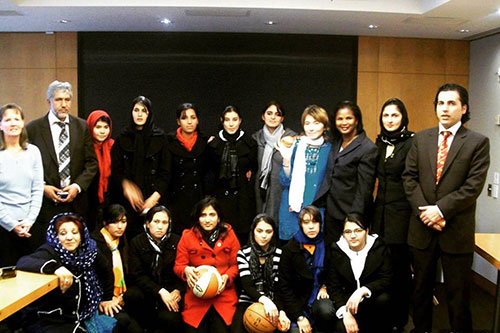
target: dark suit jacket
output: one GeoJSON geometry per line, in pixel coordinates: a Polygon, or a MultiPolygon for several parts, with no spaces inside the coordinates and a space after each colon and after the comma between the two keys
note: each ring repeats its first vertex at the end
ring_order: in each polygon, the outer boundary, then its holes
{"type": "MultiPolygon", "coordinates": [[[[82,193],[78,194],[72,205],[80,208],[78,210],[81,215],[86,209],[86,191],[94,177],[98,168],[97,161],[91,137],[86,122],[82,119],[69,115],[70,147],[70,163],[71,183],[76,183],[81,187],[82,193]]],[[[47,115],[32,121],[26,126],[28,133],[29,141],[38,147],[41,153],[44,171],[44,178],[45,184],[55,186],[60,188],[60,181],[58,169],[58,161],[54,147],[53,140],[47,115]]],[[[49,205],[53,206],[55,204],[44,197],[42,208],[43,209],[49,205]]]]}
{"type": "Polygon", "coordinates": [[[339,152],[342,140],[333,143],[328,161],[327,170],[324,179],[316,196],[315,202],[326,195],[327,216],[339,220],[343,220],[347,214],[354,212],[364,214],[369,203],[372,202],[372,195],[375,179],[375,174],[378,155],[378,149],[370,139],[367,137],[364,131],[341,152],[339,152]]]}
{"type": "Polygon", "coordinates": [[[434,237],[438,237],[438,244],[443,251],[449,253],[470,253],[474,251],[474,240],[476,200],[483,188],[490,160],[489,155],[489,141],[487,137],[461,126],[457,132],[454,138],[447,157],[439,184],[436,186],[436,166],[438,143],[438,128],[431,128],[418,133],[414,139],[406,160],[406,168],[403,174],[404,187],[413,212],[410,221],[408,240],[409,245],[419,249],[425,249],[434,237]],[[423,224],[419,218],[419,206],[437,205],[446,219],[446,227],[440,232],[430,228],[423,224]]]}

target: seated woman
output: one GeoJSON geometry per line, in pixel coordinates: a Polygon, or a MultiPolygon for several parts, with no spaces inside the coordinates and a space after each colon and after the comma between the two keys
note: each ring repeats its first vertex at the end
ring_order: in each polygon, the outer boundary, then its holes
{"type": "Polygon", "coordinates": [[[324,284],[324,269],[325,249],[324,236],[321,230],[322,220],[319,209],[313,206],[306,206],[299,212],[299,230],[291,240],[284,247],[279,266],[278,297],[282,303],[286,312],[292,321],[291,332],[304,333],[311,333],[314,327],[314,332],[331,332],[331,325],[335,318],[335,311],[327,288],[324,284]]]}
{"type": "Polygon", "coordinates": [[[52,218],[47,229],[46,243],[40,247],[32,254],[20,258],[17,264],[17,269],[33,272],[58,275],[60,289],[54,290],[36,302],[26,308],[26,317],[23,328],[25,332],[111,332],[116,322],[113,318],[103,315],[98,315],[98,307],[107,313],[120,310],[118,306],[109,301],[102,303],[103,299],[112,300],[112,285],[108,283],[102,288],[101,283],[112,280],[106,265],[106,259],[97,249],[95,241],[91,239],[82,217],[72,213],[60,213],[52,218]]]}
{"type": "Polygon", "coordinates": [[[94,231],[91,236],[96,242],[97,248],[107,259],[107,268],[110,272],[109,276],[113,278],[111,282],[114,287],[111,301],[114,306],[106,314],[116,318],[117,324],[121,331],[128,332],[141,332],[143,331],[135,320],[131,319],[126,311],[124,298],[127,288],[125,281],[125,276],[128,271],[128,260],[127,256],[128,246],[125,234],[124,236],[127,225],[126,211],[124,207],[118,204],[112,204],[105,208],[103,212],[103,227],[94,231]],[[118,308],[120,311],[113,310],[118,308]]]}
{"type": "Polygon", "coordinates": [[[131,243],[129,257],[129,268],[132,285],[128,293],[126,301],[134,306],[130,313],[136,316],[143,327],[149,328],[156,332],[177,332],[182,330],[182,319],[180,313],[182,303],[181,296],[184,290],[184,284],[173,272],[174,263],[179,236],[171,233],[172,225],[169,210],[163,206],[154,206],[147,214],[144,232],[135,237],[131,243]]]}
{"type": "Polygon", "coordinates": [[[185,332],[210,332],[217,333],[230,331],[230,327],[236,309],[237,297],[233,281],[238,277],[237,255],[240,245],[231,225],[222,222],[222,208],[214,197],[208,197],[198,202],[193,212],[194,227],[184,231],[179,242],[174,270],[177,275],[187,282],[189,289],[185,295],[185,306],[182,316],[186,324],[185,332]],[[198,279],[197,268],[201,265],[208,265],[216,267],[222,278],[223,283],[218,295],[212,298],[205,299],[199,298],[193,294],[192,289],[198,279]]]}
{"type": "Polygon", "coordinates": [[[277,228],[273,219],[265,214],[258,214],[254,219],[250,228],[250,245],[245,246],[239,250],[237,256],[240,279],[243,289],[240,294],[239,301],[231,329],[232,332],[246,332],[243,325],[243,316],[246,309],[254,302],[259,302],[263,304],[267,315],[273,324],[280,322],[283,331],[289,330],[290,325],[290,321],[283,310],[279,310],[276,298],[276,293],[278,277],[278,267],[282,250],[276,246],[277,240],[277,228]]]}
{"type": "Polygon", "coordinates": [[[343,332],[354,333],[359,331],[382,332],[390,331],[392,325],[391,321],[387,319],[388,313],[393,313],[389,308],[389,294],[392,278],[392,273],[390,253],[382,240],[376,235],[370,235],[368,229],[363,223],[361,215],[357,214],[349,214],[344,221],[343,234],[337,242],[332,244],[328,254],[328,259],[325,267],[326,275],[326,284],[333,300],[338,308],[336,315],[340,319],[337,323],[337,332],[343,332]]]}

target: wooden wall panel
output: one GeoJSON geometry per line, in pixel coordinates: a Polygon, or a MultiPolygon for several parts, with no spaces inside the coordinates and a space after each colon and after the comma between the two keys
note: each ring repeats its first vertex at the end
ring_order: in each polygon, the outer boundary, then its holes
{"type": "Polygon", "coordinates": [[[410,130],[419,131],[437,124],[434,111],[433,102],[436,91],[443,83],[452,82],[468,87],[469,59],[469,42],[448,40],[375,37],[360,37],[358,49],[358,103],[363,111],[365,127],[370,138],[374,140],[380,131],[378,120],[381,105],[388,99],[394,97],[400,98],[406,105],[409,113],[410,123],[410,130]],[[373,80],[374,76],[378,80],[373,80]]]}
{"type": "Polygon", "coordinates": [[[438,68],[440,73],[445,66],[444,54],[444,50],[442,46],[443,41],[439,40],[427,39],[386,38],[380,38],[379,54],[379,70],[384,72],[401,73],[399,72],[414,73],[434,73],[438,68]]]}
{"type": "Polygon", "coordinates": [[[55,68],[55,36],[42,33],[0,33],[0,68],[55,68]]]}
{"type": "Polygon", "coordinates": [[[27,122],[43,115],[47,112],[46,92],[48,84],[57,79],[72,82],[75,95],[73,100],[72,113],[76,115],[78,111],[77,96],[77,38],[76,33],[57,33],[53,34],[37,33],[0,33],[0,79],[2,83],[0,87],[0,105],[10,102],[14,102],[20,105],[25,112],[27,122]]]}

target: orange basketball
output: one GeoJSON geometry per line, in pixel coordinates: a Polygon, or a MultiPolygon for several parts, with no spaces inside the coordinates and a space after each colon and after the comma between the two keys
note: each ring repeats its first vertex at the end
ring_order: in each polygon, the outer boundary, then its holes
{"type": "Polygon", "coordinates": [[[277,328],[271,322],[266,315],[263,303],[256,302],[249,306],[245,312],[243,318],[243,323],[247,331],[251,333],[265,333],[272,332],[277,328]]]}
{"type": "Polygon", "coordinates": [[[205,299],[215,297],[222,285],[222,279],[220,275],[215,267],[206,265],[201,266],[197,267],[198,279],[194,286],[192,290],[194,295],[200,298],[205,299]]]}

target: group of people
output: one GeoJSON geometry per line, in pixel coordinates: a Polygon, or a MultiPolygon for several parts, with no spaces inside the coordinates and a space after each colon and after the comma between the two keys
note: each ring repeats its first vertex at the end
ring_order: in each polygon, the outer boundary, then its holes
{"type": "Polygon", "coordinates": [[[437,91],[434,103],[439,126],[416,134],[408,130],[408,113],[403,102],[396,98],[385,101],[380,114],[380,132],[374,144],[365,134],[360,107],[350,101],[340,101],[331,114],[316,104],[306,107],[301,118],[303,131],[298,134],[284,126],[285,112],[278,102],[270,102],[262,111],[263,128],[250,136],[241,127],[241,113],[236,106],[226,106],[221,115],[221,130],[212,137],[199,132],[200,111],[191,103],[180,104],[176,114],[178,129],[169,135],[155,125],[151,101],[143,95],[133,99],[129,124],[113,141],[111,116],[101,109],[91,112],[86,122],[70,114],[72,90],[70,83],[55,81],[47,89],[48,114],[25,125],[22,109],[14,103],[0,107],[0,245],[0,266],[16,264],[21,269],[58,275],[61,289],[26,309],[25,327],[34,331],[108,330],[138,332],[145,328],[160,331],[175,327],[188,331],[243,332],[243,312],[253,302],[263,303],[268,318],[283,329],[301,333],[337,331],[356,332],[402,330],[407,322],[413,288],[413,320],[416,332],[432,331],[432,297],[438,261],[441,257],[452,331],[467,332],[472,330],[469,303],[476,199],[482,190],[489,165],[489,139],[462,126],[470,119],[467,89],[455,84],[445,84],[437,91]],[[190,291],[196,282],[200,265],[216,266],[224,281],[217,297],[200,300],[190,291]]]}

